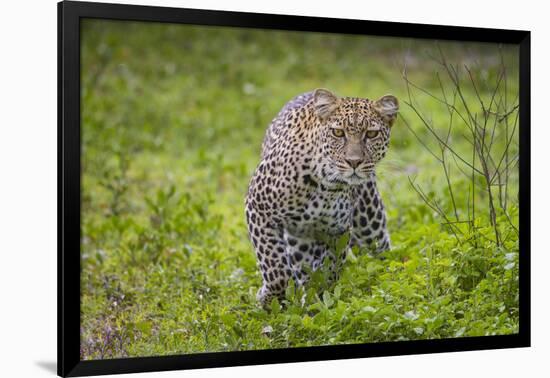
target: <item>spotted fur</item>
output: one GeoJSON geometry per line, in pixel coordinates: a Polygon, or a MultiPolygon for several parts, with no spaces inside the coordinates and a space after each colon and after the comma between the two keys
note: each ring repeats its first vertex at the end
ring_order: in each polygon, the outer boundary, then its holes
{"type": "Polygon", "coordinates": [[[350,246],[375,247],[376,253],[390,248],[390,239],[386,224],[386,213],[376,185],[375,166],[384,156],[388,148],[391,127],[398,113],[398,100],[389,94],[376,101],[361,98],[339,97],[322,88],[296,97],[286,104],[268,128],[262,146],[261,160],[250,182],[246,200],[246,217],[249,235],[255,250],[263,281],[256,297],[262,305],[269,304],[272,299],[283,295],[291,277],[299,284],[307,282],[306,263],[313,270],[318,269],[326,260],[330,266],[333,280],[337,277],[335,252],[326,241],[350,231],[350,246]]]}

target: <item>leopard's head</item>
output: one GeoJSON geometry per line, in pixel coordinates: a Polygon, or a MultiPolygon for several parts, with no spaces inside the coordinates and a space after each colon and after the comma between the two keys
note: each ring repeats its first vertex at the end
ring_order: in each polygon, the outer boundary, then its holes
{"type": "Polygon", "coordinates": [[[314,92],[313,101],[313,110],[319,127],[317,135],[317,157],[316,174],[323,182],[336,184],[359,185],[365,182],[373,175],[376,164],[384,157],[388,149],[391,128],[397,116],[399,106],[397,98],[391,95],[386,95],[375,101],[361,98],[338,97],[326,89],[318,89],[314,92]]]}

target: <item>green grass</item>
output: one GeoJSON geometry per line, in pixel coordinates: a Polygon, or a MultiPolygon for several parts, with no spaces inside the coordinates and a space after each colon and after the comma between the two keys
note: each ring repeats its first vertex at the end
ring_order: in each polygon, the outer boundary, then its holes
{"type": "MultiPolygon", "coordinates": [[[[146,24],[85,20],[82,39],[82,132],[81,359],[90,359],[194,353],[517,333],[518,329],[518,237],[504,220],[500,227],[505,240],[498,248],[492,239],[486,195],[475,196],[477,216],[474,229],[464,229],[465,236],[459,242],[440,217],[422,201],[407,180],[412,175],[450,214],[452,203],[440,164],[430,155],[401,120],[406,119],[418,136],[431,146],[428,133],[404,102],[408,95],[401,73],[406,55],[409,76],[421,87],[437,91],[437,64],[427,58],[438,51],[434,43],[401,39],[199,27],[164,24],[146,24]],[[306,290],[290,288],[284,304],[274,302],[269,312],[259,308],[254,297],[261,283],[252,246],[247,237],[244,216],[244,197],[250,176],[258,162],[264,130],[285,102],[297,94],[323,86],[341,95],[375,98],[390,92],[402,100],[401,117],[394,126],[390,152],[378,170],[379,185],[386,204],[394,249],[382,260],[358,253],[349,258],[337,284],[318,295],[316,279],[306,290]]],[[[441,44],[451,62],[473,64],[486,83],[495,80],[499,57],[497,45],[441,44]]],[[[467,216],[470,181],[454,169],[453,185],[459,216],[467,216]]],[[[511,100],[517,93],[517,50],[505,46],[502,51],[510,78],[506,90],[511,100]]],[[[418,103],[437,126],[448,123],[447,110],[428,96],[419,96],[418,103]]],[[[472,149],[458,125],[452,135],[457,149],[466,154],[472,149]]],[[[510,200],[511,221],[517,227],[517,204],[510,200]]],[[[517,170],[510,177],[510,193],[517,193],[517,170]]],[[[489,95],[489,88],[480,87],[481,96],[489,95]]],[[[471,88],[464,94],[474,99],[471,88]]]]}

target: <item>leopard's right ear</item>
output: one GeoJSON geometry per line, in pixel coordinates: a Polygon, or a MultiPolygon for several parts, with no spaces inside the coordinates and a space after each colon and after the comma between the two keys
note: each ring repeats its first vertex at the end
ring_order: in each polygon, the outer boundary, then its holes
{"type": "Polygon", "coordinates": [[[339,101],[338,97],[328,90],[324,89],[316,89],[314,92],[314,102],[315,114],[322,119],[326,119],[328,117],[337,109],[339,105],[339,101]]]}
{"type": "Polygon", "coordinates": [[[375,101],[374,106],[375,110],[377,111],[384,121],[388,123],[391,128],[397,116],[399,109],[399,101],[395,96],[391,95],[386,95],[375,101]]]}

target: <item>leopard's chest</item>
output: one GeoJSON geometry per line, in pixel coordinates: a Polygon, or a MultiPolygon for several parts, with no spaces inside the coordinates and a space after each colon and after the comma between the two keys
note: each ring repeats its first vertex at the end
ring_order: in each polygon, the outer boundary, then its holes
{"type": "Polygon", "coordinates": [[[332,236],[340,235],[347,231],[351,226],[351,217],[353,209],[352,197],[350,191],[343,191],[333,192],[329,191],[315,190],[304,196],[293,211],[288,212],[286,218],[286,227],[289,232],[296,236],[311,237],[321,234],[332,236]]]}

